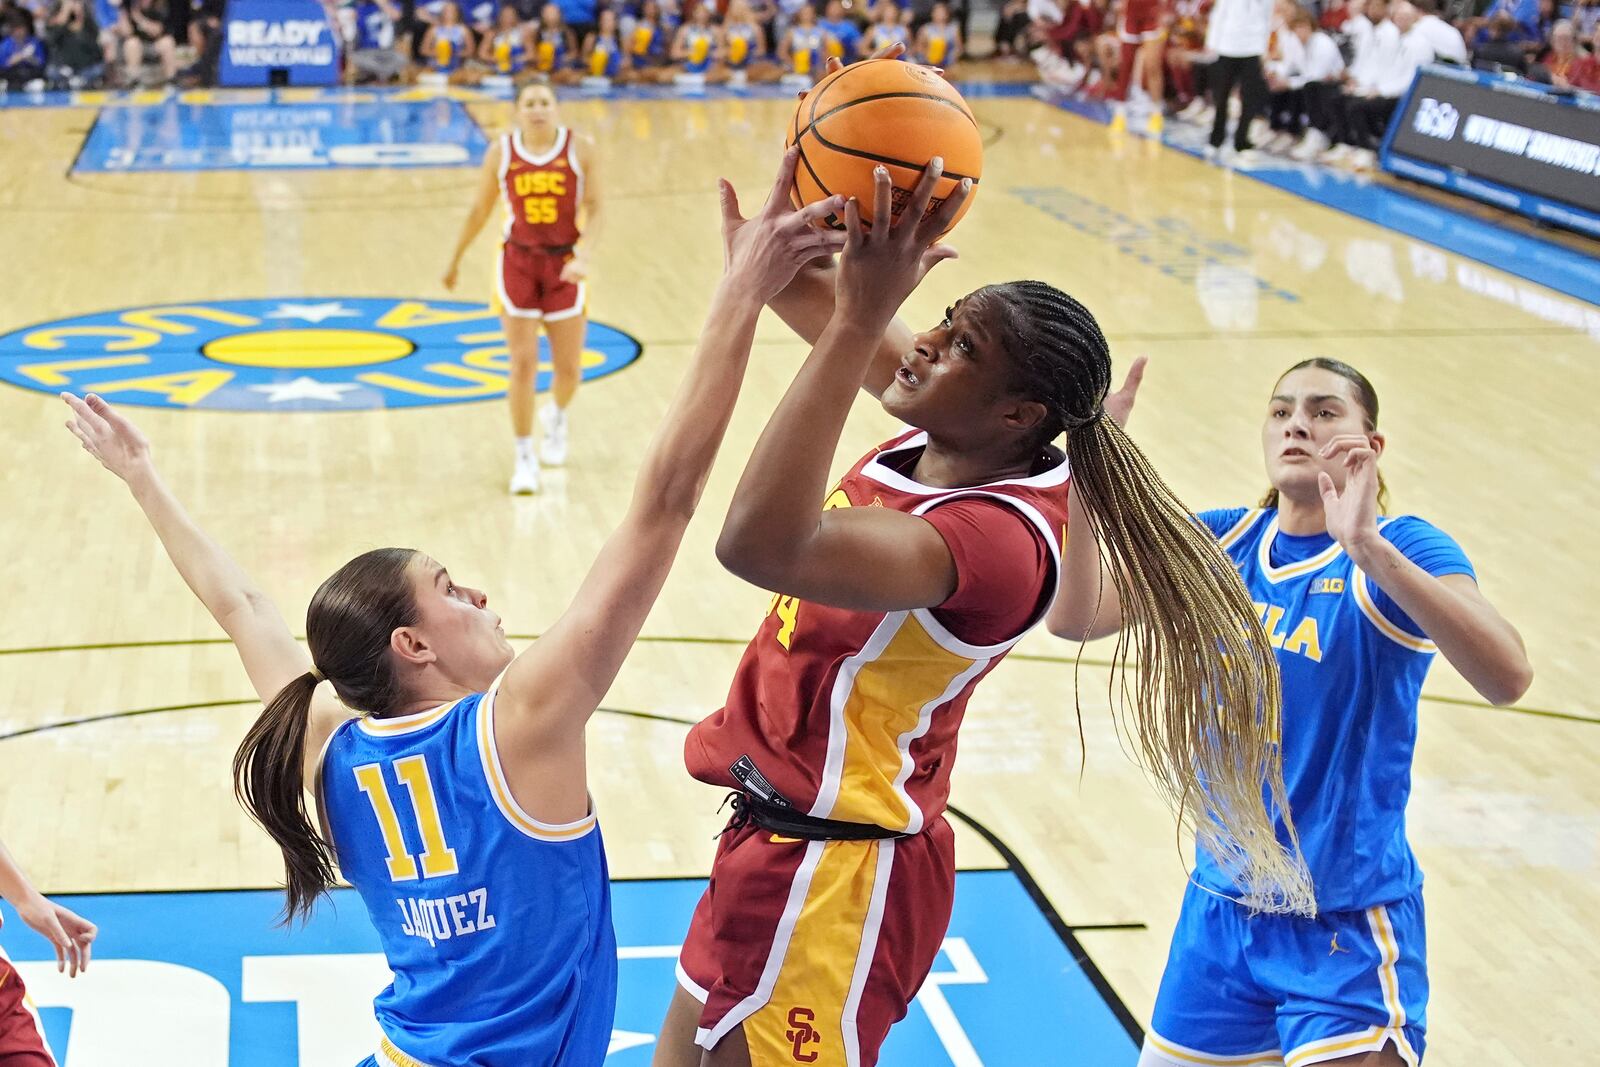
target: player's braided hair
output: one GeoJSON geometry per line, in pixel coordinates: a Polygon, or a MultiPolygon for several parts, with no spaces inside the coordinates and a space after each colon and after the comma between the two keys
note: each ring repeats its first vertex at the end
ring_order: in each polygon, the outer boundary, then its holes
{"type": "Polygon", "coordinates": [[[325,676],[346,707],[381,714],[399,705],[404,695],[389,646],[394,629],[417,624],[418,613],[409,570],[418,553],[411,549],[387,548],[370,551],[348,562],[319,586],[307,610],[307,642],[315,668],[286,685],[266,706],[241,743],[233,761],[235,793],[241,805],[281,847],[286,872],[284,923],[308,914],[314,904],[335,882],[334,855],[305,806],[302,772],[310,706],[316,686],[325,676]]]}
{"type": "Polygon", "coordinates": [[[1245,587],[1224,553],[1102,406],[1112,379],[1108,344],[1093,315],[1079,302],[1047,283],[1023,280],[989,289],[1003,307],[1001,337],[1015,364],[1017,392],[1043,404],[1048,412],[1035,443],[1043,445],[1065,430],[1073,493],[1079,493],[1091,530],[1075,532],[1096,537],[1123,605],[1125,623],[1113,655],[1110,695],[1121,728],[1163,797],[1237,880],[1248,905],[1262,910],[1311,914],[1316,910],[1311,884],[1289,817],[1281,760],[1281,692],[1276,658],[1245,587]],[[1278,841],[1264,791],[1290,831],[1287,843],[1278,841]]]}
{"type": "MultiPolygon", "coordinates": [[[[1379,409],[1378,396],[1372,383],[1358,370],[1345,362],[1327,357],[1311,357],[1290,367],[1281,375],[1278,381],[1297,371],[1310,368],[1326,370],[1345,379],[1352,385],[1357,402],[1363,410],[1365,428],[1369,433],[1376,432],[1379,409]]],[[[1380,470],[1378,476],[1378,507],[1380,513],[1386,513],[1389,508],[1388,488],[1380,470]]],[[[1259,506],[1263,508],[1277,508],[1279,504],[1279,491],[1273,486],[1264,495],[1259,506]]]]}

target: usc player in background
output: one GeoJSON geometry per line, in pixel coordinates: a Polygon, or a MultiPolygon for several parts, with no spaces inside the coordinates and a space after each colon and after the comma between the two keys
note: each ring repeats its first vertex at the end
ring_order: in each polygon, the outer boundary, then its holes
{"type": "Polygon", "coordinates": [[[477,196],[464,223],[442,284],[454,290],[462,257],[485,224],[498,199],[507,209],[493,295],[511,357],[511,377],[508,393],[515,444],[515,464],[509,488],[513,494],[530,494],[538,490],[540,467],[564,465],[568,451],[568,410],[578,390],[586,326],[586,280],[589,270],[588,250],[593,244],[600,216],[593,141],[560,124],[554,89],[542,82],[530,82],[517,90],[514,128],[500,136],[485,154],[477,196]],[[543,440],[534,448],[535,391],[541,326],[549,338],[553,366],[552,403],[545,407],[543,440]]]}

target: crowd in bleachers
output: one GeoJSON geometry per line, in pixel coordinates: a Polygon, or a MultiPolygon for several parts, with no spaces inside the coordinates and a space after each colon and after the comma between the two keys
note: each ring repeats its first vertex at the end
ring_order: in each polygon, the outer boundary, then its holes
{"type": "MultiPolygon", "coordinates": [[[[909,57],[943,68],[961,58],[968,0],[498,0],[320,0],[342,46],[339,59],[343,77],[354,84],[431,80],[459,84],[538,73],[559,84],[602,78],[617,83],[679,80],[738,81],[812,80],[834,55],[849,63],[895,41],[905,43],[909,57]]],[[[20,89],[215,84],[225,0],[0,0],[0,87],[20,89]]]]}
{"type": "Polygon", "coordinates": [[[1142,117],[1155,132],[1170,115],[1211,128],[1207,155],[1223,155],[1231,123],[1234,153],[1247,160],[1263,152],[1370,168],[1393,112],[1422,64],[1446,63],[1522,77],[1563,90],[1600,92],[1600,0],[1583,0],[1559,10],[1555,0],[1455,0],[1446,10],[1433,0],[1159,0],[1163,32],[1156,48],[1145,45],[1128,32],[1128,11],[1149,0],[1025,0],[1029,16],[1022,24],[1000,23],[1012,50],[1030,50],[1044,80],[1069,91],[1110,102],[1118,124],[1142,117]]]}

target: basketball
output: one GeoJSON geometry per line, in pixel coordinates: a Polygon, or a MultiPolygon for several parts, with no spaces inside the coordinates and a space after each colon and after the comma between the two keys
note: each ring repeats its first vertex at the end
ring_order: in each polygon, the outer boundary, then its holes
{"type": "MultiPolygon", "coordinates": [[[[872,222],[874,167],[886,166],[894,186],[893,209],[896,218],[909,201],[920,174],[933,156],[943,156],[944,170],[928,209],[932,212],[963,178],[971,178],[974,187],[951,228],[970,210],[982,169],[983,143],[976,120],[960,93],[930,68],[890,59],[861,61],[827,76],[799,101],[785,144],[800,146],[793,197],[798,208],[836,194],[857,199],[863,223],[872,222]]],[[[843,217],[828,217],[827,224],[842,230],[843,217]]]]}

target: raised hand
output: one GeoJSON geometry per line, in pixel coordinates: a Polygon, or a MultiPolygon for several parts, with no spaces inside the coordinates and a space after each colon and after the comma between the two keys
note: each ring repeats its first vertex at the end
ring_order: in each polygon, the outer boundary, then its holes
{"type": "Polygon", "coordinates": [[[934,265],[957,256],[955,248],[936,242],[949,229],[972,188],[971,179],[964,179],[932,213],[928,209],[944,167],[942,157],[934,157],[927,165],[898,221],[892,214],[893,185],[887,169],[881,166],[874,169],[873,223],[870,230],[863,226],[858,203],[852,198],[844,208],[847,238],[838,271],[836,313],[870,317],[892,316],[934,265]]]}
{"type": "Polygon", "coordinates": [[[83,398],[63,392],[61,396],[74,415],[65,425],[80,441],[84,450],[101,462],[112,473],[127,481],[150,461],[150,445],[140,429],[97,394],[89,394],[83,398]]]}
{"type": "Polygon", "coordinates": [[[1147,357],[1141,356],[1134,360],[1120,389],[1107,395],[1103,403],[1104,411],[1121,427],[1126,428],[1130,419],[1137,392],[1140,387],[1148,360],[1147,357]]]}
{"type": "Polygon", "coordinates": [[[1328,531],[1349,553],[1379,534],[1377,524],[1378,502],[1378,451],[1366,435],[1344,434],[1333,438],[1319,451],[1323,459],[1341,458],[1346,475],[1342,491],[1338,489],[1329,474],[1319,471],[1318,483],[1324,506],[1328,531]]]}
{"type": "Polygon", "coordinates": [[[846,235],[814,226],[815,222],[840,211],[844,205],[843,197],[830,197],[798,210],[793,208],[790,199],[799,150],[792,147],[785,152],[776,181],[762,210],[748,220],[741,215],[737,195],[730,182],[719,179],[726,278],[746,287],[765,304],[784,289],[803,265],[819,256],[830,256],[845,247],[846,235]]]}
{"type": "Polygon", "coordinates": [[[41,896],[18,907],[18,914],[28,926],[51,942],[58,958],[58,971],[74,977],[89,965],[92,943],[97,935],[97,926],[67,909],[41,896]]]}

